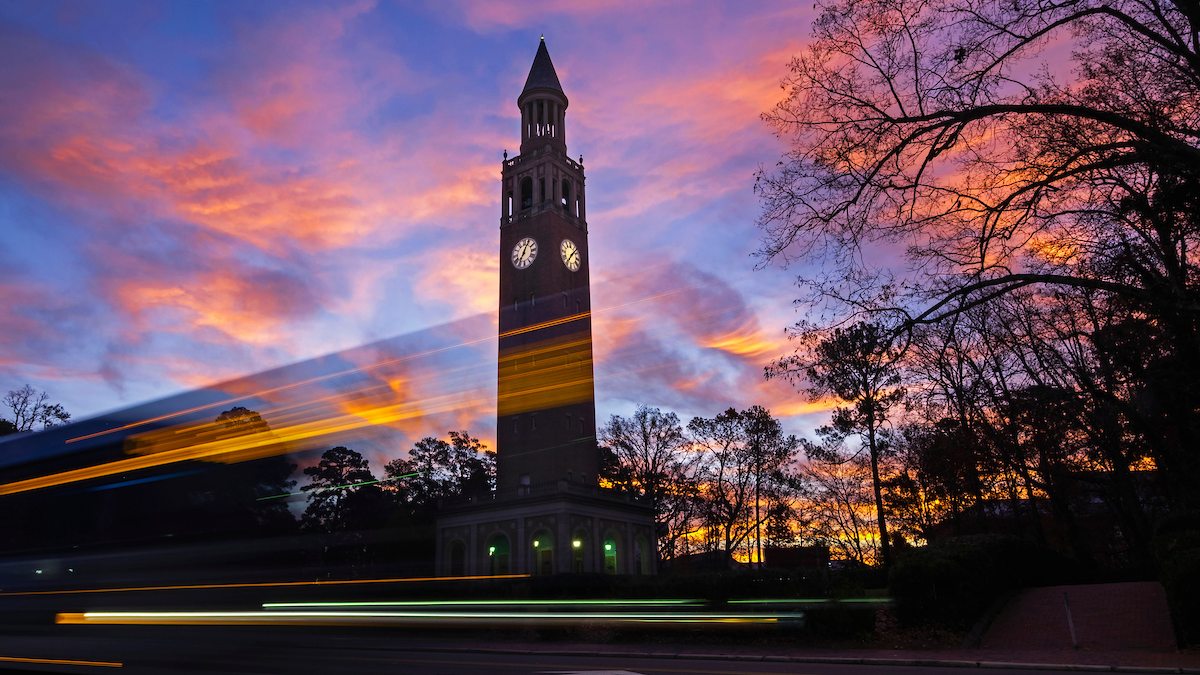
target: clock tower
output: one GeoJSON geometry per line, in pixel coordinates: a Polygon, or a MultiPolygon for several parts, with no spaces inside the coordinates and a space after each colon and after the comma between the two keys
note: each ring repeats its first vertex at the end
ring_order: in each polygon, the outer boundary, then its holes
{"type": "Polygon", "coordinates": [[[598,471],[591,335],[588,251],[584,167],[566,154],[566,115],[568,103],[543,38],[517,104],[521,114],[521,154],[503,160],[501,184],[497,450],[499,491],[503,494],[563,480],[577,484],[596,485],[598,471]]]}
{"type": "Polygon", "coordinates": [[[598,481],[600,455],[596,437],[588,235],[583,164],[568,157],[566,141],[567,99],[543,38],[517,102],[521,121],[520,154],[503,159],[500,186],[499,252],[500,256],[496,433],[497,487],[495,494],[477,495],[465,503],[442,504],[437,521],[436,571],[442,576],[569,573],[654,574],[657,560],[653,509],[628,494],[602,488],[598,481]]]}

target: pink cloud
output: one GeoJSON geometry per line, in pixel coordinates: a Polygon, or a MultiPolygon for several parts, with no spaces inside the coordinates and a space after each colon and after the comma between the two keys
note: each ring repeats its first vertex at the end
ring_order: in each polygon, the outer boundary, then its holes
{"type": "Polygon", "coordinates": [[[602,14],[622,11],[626,13],[645,7],[644,3],[633,0],[581,0],[563,3],[538,3],[515,0],[499,0],[491,2],[476,2],[469,0],[454,0],[434,4],[437,9],[448,15],[462,18],[470,28],[481,32],[499,29],[511,29],[523,26],[536,25],[552,17],[559,19],[570,17],[586,19],[602,14]]]}
{"type": "Polygon", "coordinates": [[[711,415],[729,406],[743,408],[758,403],[783,417],[801,417],[830,409],[827,402],[814,402],[782,380],[763,380],[763,367],[789,350],[781,330],[765,329],[741,292],[715,276],[686,263],[668,263],[615,270],[596,290],[604,297],[625,299],[610,309],[599,303],[594,319],[598,393],[603,397],[672,408],[691,414],[711,415]]]}

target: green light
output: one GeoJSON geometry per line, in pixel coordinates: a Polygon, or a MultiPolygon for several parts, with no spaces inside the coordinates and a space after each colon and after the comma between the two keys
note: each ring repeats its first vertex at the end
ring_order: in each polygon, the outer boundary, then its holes
{"type": "Polygon", "coordinates": [[[605,551],[612,551],[614,546],[610,543],[605,543],[604,547],[605,551]]]}
{"type": "Polygon", "coordinates": [[[489,546],[488,552],[489,556],[494,556],[494,555],[496,551],[496,547],[494,546],[489,546]]]}

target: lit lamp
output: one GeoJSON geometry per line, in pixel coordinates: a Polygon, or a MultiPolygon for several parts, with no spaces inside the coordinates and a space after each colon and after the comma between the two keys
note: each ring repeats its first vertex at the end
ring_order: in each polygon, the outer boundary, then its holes
{"type": "Polygon", "coordinates": [[[494,556],[496,550],[496,546],[490,546],[488,550],[489,550],[489,556],[494,556]]]}
{"type": "Polygon", "coordinates": [[[577,549],[581,548],[582,544],[581,540],[576,539],[572,541],[572,547],[576,549],[577,549]]]}

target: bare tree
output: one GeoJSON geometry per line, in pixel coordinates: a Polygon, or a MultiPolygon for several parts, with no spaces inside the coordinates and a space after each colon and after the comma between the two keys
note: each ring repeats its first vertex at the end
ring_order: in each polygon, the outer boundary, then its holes
{"type": "Polygon", "coordinates": [[[845,454],[826,446],[822,451],[812,453],[798,476],[801,498],[800,509],[806,518],[804,538],[818,544],[827,546],[841,558],[874,565],[878,556],[878,534],[873,517],[872,483],[869,464],[861,454],[845,454]]]}
{"type": "Polygon", "coordinates": [[[49,396],[46,392],[37,390],[25,383],[21,388],[9,391],[4,397],[2,402],[8,409],[11,417],[9,421],[17,432],[33,431],[38,424],[43,430],[68,422],[71,416],[60,403],[49,403],[49,396]]]}
{"type": "Polygon", "coordinates": [[[819,433],[839,445],[846,436],[855,435],[861,439],[860,450],[865,451],[870,467],[882,561],[885,565],[890,564],[890,548],[882,491],[880,464],[886,449],[884,436],[890,410],[905,397],[897,364],[899,353],[892,347],[889,333],[878,324],[858,323],[845,328],[836,328],[809,349],[776,362],[768,373],[795,377],[802,373],[807,376],[810,390],[815,395],[833,395],[843,404],[834,408],[830,425],[820,428],[819,433]]]}
{"type": "Polygon", "coordinates": [[[659,548],[662,559],[673,558],[682,543],[695,528],[696,502],[699,493],[696,478],[699,455],[692,451],[677,414],[640,404],[630,418],[613,415],[599,431],[599,442],[612,453],[616,460],[616,469],[609,478],[618,487],[644,496],[653,506],[659,528],[659,548]]]}
{"type": "MultiPolygon", "coordinates": [[[[989,0],[822,0],[810,47],[791,63],[784,100],[764,117],[791,146],[776,166],[759,174],[757,188],[763,200],[764,261],[823,261],[800,280],[831,323],[884,312],[886,322],[910,331],[1019,294],[1035,303],[1052,302],[1057,294],[1078,293],[1100,307],[1125,307],[1160,354],[1156,363],[1141,372],[1143,400],[1150,401],[1142,429],[1157,465],[1173,480],[1176,501],[1196,500],[1195,476],[1200,475],[1200,390],[1187,384],[1200,378],[1200,268],[1195,253],[1200,235],[1200,13],[1188,0],[1076,0],[1000,3],[989,0]],[[1037,57],[1050,45],[1073,48],[1074,76],[1037,57]],[[896,264],[878,265],[882,255],[896,264]]],[[[1118,448],[1118,428],[1109,427],[1105,443],[1118,448]]],[[[1103,390],[1121,385],[1111,377],[1103,390]]]]}
{"type": "Polygon", "coordinates": [[[792,460],[799,443],[793,436],[784,436],[778,423],[768,411],[757,405],[744,411],[730,408],[713,418],[694,418],[687,426],[695,446],[702,454],[700,477],[701,506],[711,545],[729,556],[760,535],[771,514],[770,505],[783,502],[788,485],[782,470],[792,460]],[[765,502],[768,508],[762,508],[760,502],[765,502]]]}

